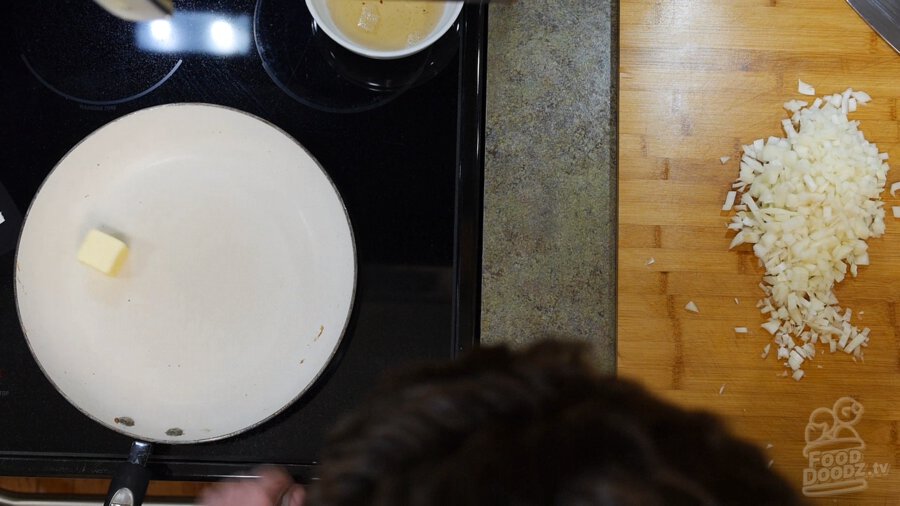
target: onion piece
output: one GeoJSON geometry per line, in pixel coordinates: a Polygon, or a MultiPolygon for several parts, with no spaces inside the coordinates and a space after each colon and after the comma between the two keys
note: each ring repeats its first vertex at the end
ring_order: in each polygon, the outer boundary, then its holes
{"type": "Polygon", "coordinates": [[[730,156],[723,156],[719,158],[722,165],[726,164],[731,158],[730,156]]]}
{"type": "Polygon", "coordinates": [[[867,93],[863,91],[855,91],[850,94],[854,98],[861,104],[865,104],[871,101],[871,97],[867,93]]]}
{"type": "Polygon", "coordinates": [[[843,348],[846,353],[852,353],[864,342],[868,339],[867,333],[860,333],[843,348]]]}
{"type": "Polygon", "coordinates": [[[737,195],[737,191],[728,191],[727,193],[725,202],[722,208],[722,211],[730,211],[734,204],[737,195]]]}
{"type": "Polygon", "coordinates": [[[740,334],[746,334],[749,332],[748,331],[747,327],[735,327],[734,330],[735,333],[740,334]]]}
{"type": "Polygon", "coordinates": [[[697,313],[699,313],[699,309],[696,304],[692,301],[690,301],[685,305],[684,309],[690,312],[697,313]]]}
{"type": "Polygon", "coordinates": [[[791,100],[783,104],[784,108],[794,113],[807,106],[808,104],[807,102],[799,100],[791,100]]]}
{"type": "Polygon", "coordinates": [[[863,341],[867,338],[861,335],[857,335],[856,337],[845,346],[843,351],[846,353],[851,354],[856,350],[863,341]]]}
{"type": "MultiPolygon", "coordinates": [[[[765,145],[765,141],[762,139],[756,139],[753,144],[753,149],[757,157],[761,157],[765,145]]],[[[754,159],[749,159],[747,162],[754,166],[760,164],[754,159]]]]}
{"type": "Polygon", "coordinates": [[[798,93],[809,96],[815,96],[815,89],[809,84],[802,81],[803,80],[798,80],[798,93]]]}
{"type": "Polygon", "coordinates": [[[771,320],[762,324],[761,327],[773,335],[777,332],[781,325],[780,321],[775,320],[771,320]]]}

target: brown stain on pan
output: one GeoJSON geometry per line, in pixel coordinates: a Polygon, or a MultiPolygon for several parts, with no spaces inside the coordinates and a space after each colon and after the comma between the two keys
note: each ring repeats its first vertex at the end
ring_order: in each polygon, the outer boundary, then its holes
{"type": "Polygon", "coordinates": [[[182,429],[178,428],[171,428],[166,431],[166,435],[173,437],[183,436],[184,432],[182,429]]]}
{"type": "Polygon", "coordinates": [[[135,423],[133,419],[129,417],[116,417],[114,420],[115,423],[121,425],[128,427],[132,427],[136,424],[135,423]]]}

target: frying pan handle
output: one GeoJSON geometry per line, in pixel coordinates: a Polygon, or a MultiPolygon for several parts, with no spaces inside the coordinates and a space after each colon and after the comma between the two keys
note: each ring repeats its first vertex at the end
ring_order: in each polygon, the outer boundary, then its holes
{"type": "Polygon", "coordinates": [[[130,450],[128,462],[119,467],[112,479],[104,506],[140,506],[144,500],[151,476],[146,464],[152,450],[152,444],[135,440],[130,450]]]}

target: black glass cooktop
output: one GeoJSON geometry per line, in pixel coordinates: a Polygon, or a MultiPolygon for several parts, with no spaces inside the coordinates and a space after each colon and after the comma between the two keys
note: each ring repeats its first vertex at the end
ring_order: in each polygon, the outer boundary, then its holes
{"type": "Polygon", "coordinates": [[[81,139],[115,118],[146,107],[175,102],[205,102],[237,108],[266,119],[298,139],[323,166],[337,186],[347,206],[356,239],[359,279],[351,322],[338,355],[313,389],[283,414],[246,434],[206,445],[156,446],[151,466],[157,477],[200,479],[228,475],[260,461],[285,464],[301,479],[310,478],[327,430],[340,414],[354,407],[383,370],[422,359],[449,358],[477,343],[479,310],[486,7],[467,5],[455,26],[439,42],[420,54],[396,61],[366,60],[342,49],[317,29],[302,0],[180,0],[173,19],[134,24],[112,17],[89,0],[32,0],[10,3],[0,21],[0,301],[0,475],[108,475],[126,455],[132,441],[89,420],[68,403],[48,383],[30,355],[16,316],[13,282],[15,243],[23,216],[39,185],[59,159],[81,139]]]}

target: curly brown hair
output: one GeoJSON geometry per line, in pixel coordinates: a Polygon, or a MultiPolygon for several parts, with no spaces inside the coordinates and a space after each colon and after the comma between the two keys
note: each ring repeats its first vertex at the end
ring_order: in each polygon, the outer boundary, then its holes
{"type": "Polygon", "coordinates": [[[552,505],[569,506],[594,505],[792,505],[799,501],[791,487],[768,468],[762,451],[732,436],[718,419],[709,413],[687,411],[658,400],[637,384],[600,375],[590,363],[584,345],[547,340],[518,353],[506,348],[483,348],[453,363],[422,367],[390,377],[379,386],[367,402],[335,429],[323,455],[320,480],[311,484],[309,506],[552,505]]]}

